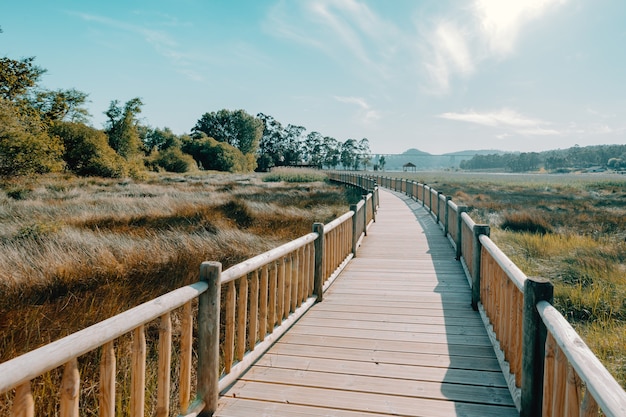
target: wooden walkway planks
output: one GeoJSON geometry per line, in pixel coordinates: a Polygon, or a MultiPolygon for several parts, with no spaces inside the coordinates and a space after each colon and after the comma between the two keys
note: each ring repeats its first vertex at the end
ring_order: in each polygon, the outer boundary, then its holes
{"type": "Polygon", "coordinates": [[[381,189],[381,208],[357,255],[325,294],[324,301],[316,305],[303,317],[238,381],[221,396],[217,416],[490,416],[518,416],[480,317],[470,307],[470,291],[464,274],[447,240],[430,215],[415,202],[381,189]]]}

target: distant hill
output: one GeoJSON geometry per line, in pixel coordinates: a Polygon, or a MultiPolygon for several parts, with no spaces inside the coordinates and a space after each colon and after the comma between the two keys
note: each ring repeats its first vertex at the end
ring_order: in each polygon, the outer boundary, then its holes
{"type": "Polygon", "coordinates": [[[421,151],[415,148],[410,148],[402,153],[401,155],[412,155],[429,156],[432,154],[422,151],[421,151]]]}

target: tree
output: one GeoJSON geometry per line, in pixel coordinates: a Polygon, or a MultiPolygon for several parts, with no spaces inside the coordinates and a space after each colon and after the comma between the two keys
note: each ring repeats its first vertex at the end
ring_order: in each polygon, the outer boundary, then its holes
{"type": "Polygon", "coordinates": [[[323,160],[323,164],[331,168],[335,169],[339,165],[340,161],[340,143],[335,138],[329,137],[324,137],[323,142],[324,153],[323,160]]]}
{"type": "MultiPolygon", "coordinates": [[[[357,148],[358,154],[358,158],[360,165],[362,165],[364,170],[367,170],[367,168],[371,163],[371,153],[369,145],[369,140],[366,138],[362,138],[358,143],[357,148]]],[[[358,170],[358,164],[356,168],[358,170]]]]}
{"type": "Polygon", "coordinates": [[[257,116],[263,125],[263,130],[259,145],[257,163],[260,171],[269,171],[272,167],[281,165],[284,160],[283,149],[285,146],[285,131],[281,124],[271,116],[260,113],[257,116]]]}
{"type": "Polygon", "coordinates": [[[110,146],[120,155],[128,160],[136,156],[140,153],[142,144],[139,136],[137,115],[141,112],[141,107],[143,104],[140,98],[134,98],[125,103],[122,109],[118,100],[111,101],[109,109],[105,113],[109,119],[106,123],[105,132],[109,139],[110,146]]]}
{"type": "Polygon", "coordinates": [[[218,141],[203,133],[191,137],[183,138],[182,151],[191,155],[203,169],[233,172],[248,172],[253,171],[256,167],[256,160],[252,154],[245,155],[238,149],[227,143],[218,141]]]}
{"type": "Polygon", "coordinates": [[[23,112],[13,103],[0,97],[0,175],[7,176],[44,173],[61,171],[64,167],[62,157],[64,150],[63,144],[58,138],[49,136],[39,117],[27,112],[23,112]]]}
{"type": "Polygon", "coordinates": [[[380,169],[384,171],[385,166],[386,164],[386,160],[384,155],[381,155],[378,160],[378,165],[380,169]]]}
{"type": "Polygon", "coordinates": [[[59,89],[54,91],[45,90],[37,91],[34,96],[30,101],[31,106],[38,110],[44,120],[49,121],[60,121],[64,120],[68,121],[86,123],[90,116],[84,105],[87,101],[88,94],[75,89],[63,90],[59,89]]]}
{"type": "Polygon", "coordinates": [[[51,126],[49,130],[50,134],[60,138],[63,143],[65,151],[63,157],[68,169],[79,175],[118,178],[126,176],[128,172],[126,161],[109,146],[107,137],[105,133],[81,123],[72,122],[56,121],[51,126]]]}
{"type": "Polygon", "coordinates": [[[355,162],[357,162],[357,169],[358,167],[357,148],[357,144],[356,140],[352,139],[347,139],[341,146],[341,150],[340,159],[341,163],[345,169],[355,169],[355,162]]]}
{"type": "Polygon", "coordinates": [[[303,134],[306,129],[306,127],[289,124],[286,129],[285,142],[283,153],[284,158],[283,163],[286,166],[293,166],[303,161],[303,134]]]}
{"type": "Polygon", "coordinates": [[[181,140],[172,132],[170,128],[166,127],[162,129],[146,127],[140,127],[140,136],[146,150],[151,151],[155,150],[162,151],[173,147],[176,148],[180,148],[181,144],[181,140]]]}
{"type": "Polygon", "coordinates": [[[232,111],[224,109],[217,112],[205,113],[197,122],[191,131],[196,135],[203,133],[212,138],[220,142],[224,142],[233,146],[238,149],[244,154],[256,154],[260,140],[263,134],[263,125],[262,121],[247,113],[243,110],[232,111]]]}
{"type": "Polygon", "coordinates": [[[318,132],[313,132],[309,133],[306,137],[305,144],[305,159],[310,165],[321,168],[324,158],[324,139],[322,135],[318,132]]]}
{"type": "Polygon", "coordinates": [[[0,97],[6,100],[13,102],[25,96],[27,92],[37,84],[41,75],[47,71],[33,64],[35,57],[30,57],[19,60],[14,60],[3,56],[0,60],[0,97]]]}
{"type": "Polygon", "coordinates": [[[197,166],[196,162],[192,156],[183,152],[180,147],[170,147],[161,151],[155,149],[150,156],[150,162],[153,168],[158,169],[160,168],[168,172],[184,173],[194,170],[197,166]]]}

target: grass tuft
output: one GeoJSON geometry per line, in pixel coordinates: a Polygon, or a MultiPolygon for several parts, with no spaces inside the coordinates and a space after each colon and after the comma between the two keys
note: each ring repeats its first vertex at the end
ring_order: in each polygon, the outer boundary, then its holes
{"type": "Polygon", "coordinates": [[[536,212],[529,212],[526,211],[522,212],[518,212],[508,213],[504,215],[504,218],[500,227],[505,230],[513,232],[526,232],[544,235],[553,231],[552,227],[545,219],[542,215],[536,212]]]}

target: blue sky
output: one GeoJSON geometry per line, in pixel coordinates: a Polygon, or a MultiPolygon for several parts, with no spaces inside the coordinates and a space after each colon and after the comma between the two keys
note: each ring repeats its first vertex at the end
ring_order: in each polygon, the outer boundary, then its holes
{"type": "Polygon", "coordinates": [[[0,4],[0,55],[15,58],[36,56],[36,64],[48,70],[41,82],[48,89],[75,88],[89,94],[92,125],[101,129],[111,100],[143,99],[143,123],[156,127],[168,127],[177,133],[188,133],[204,112],[243,109],[251,114],[267,113],[285,125],[292,123],[340,140],[368,138],[374,153],[398,153],[412,147],[435,154],[472,149],[495,149],[509,151],[533,151],[599,144],[626,143],[626,3],[622,0],[368,0],[259,0],[251,1],[195,0],[56,1],[2,0],[0,4]]]}

